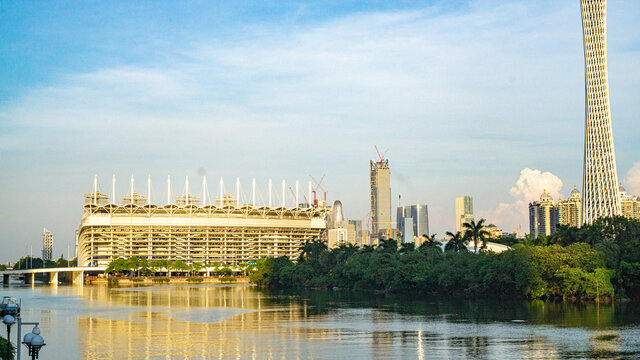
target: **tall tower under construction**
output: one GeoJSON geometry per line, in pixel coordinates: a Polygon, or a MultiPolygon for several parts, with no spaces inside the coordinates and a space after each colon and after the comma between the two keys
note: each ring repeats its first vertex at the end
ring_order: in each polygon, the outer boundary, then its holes
{"type": "Polygon", "coordinates": [[[389,237],[392,228],[391,217],[391,200],[390,177],[389,161],[380,155],[379,161],[370,160],[370,190],[371,212],[371,233],[373,238],[378,238],[382,235],[389,237]]]}
{"type": "Polygon", "coordinates": [[[585,223],[590,223],[601,217],[619,215],[621,211],[612,129],[609,97],[606,42],[606,0],[580,0],[581,5],[585,67],[585,137],[583,183],[583,218],[585,223]]]}

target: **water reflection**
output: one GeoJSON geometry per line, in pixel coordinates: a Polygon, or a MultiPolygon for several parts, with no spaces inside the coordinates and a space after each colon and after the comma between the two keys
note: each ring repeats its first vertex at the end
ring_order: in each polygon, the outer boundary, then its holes
{"type": "Polygon", "coordinates": [[[296,293],[263,291],[247,286],[185,285],[118,288],[99,286],[14,289],[27,305],[28,319],[41,321],[45,338],[49,339],[47,359],[305,359],[313,358],[332,359],[447,359],[451,358],[500,359],[514,358],[531,359],[606,358],[635,359],[640,357],[640,312],[637,304],[625,303],[610,305],[575,305],[563,303],[419,299],[326,291],[296,293]]]}

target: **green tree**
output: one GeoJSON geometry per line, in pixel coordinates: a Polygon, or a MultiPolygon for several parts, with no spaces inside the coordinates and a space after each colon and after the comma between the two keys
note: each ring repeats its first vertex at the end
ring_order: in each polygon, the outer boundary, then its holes
{"type": "Polygon", "coordinates": [[[448,232],[445,234],[451,237],[445,246],[445,251],[449,251],[462,252],[467,251],[466,243],[468,242],[468,239],[463,236],[459,231],[454,234],[452,232],[448,232]]]}
{"type": "Polygon", "coordinates": [[[1,336],[0,337],[0,359],[5,360],[9,360],[14,359],[15,352],[15,348],[13,344],[10,344],[9,349],[9,353],[7,353],[7,340],[1,336]]]}
{"type": "Polygon", "coordinates": [[[483,249],[486,248],[486,243],[487,239],[490,235],[489,231],[484,230],[484,225],[485,219],[481,219],[476,223],[474,219],[467,223],[464,223],[463,226],[465,230],[465,236],[468,236],[470,240],[474,242],[474,253],[477,253],[478,249],[478,244],[481,243],[483,249]]]}

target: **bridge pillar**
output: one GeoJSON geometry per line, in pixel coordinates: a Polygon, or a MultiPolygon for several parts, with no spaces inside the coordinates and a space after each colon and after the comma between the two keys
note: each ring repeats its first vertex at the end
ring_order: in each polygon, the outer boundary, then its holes
{"type": "Polygon", "coordinates": [[[48,283],[50,284],[57,285],[59,280],[59,275],[58,277],[59,272],[55,271],[57,272],[50,272],[48,276],[48,283]]]}
{"type": "Polygon", "coordinates": [[[84,271],[72,271],[71,276],[72,274],[72,282],[74,285],[78,285],[82,286],[84,283],[84,271]]]}
{"type": "Polygon", "coordinates": [[[34,284],[34,274],[32,273],[25,273],[24,276],[24,283],[27,284],[34,284]]]}

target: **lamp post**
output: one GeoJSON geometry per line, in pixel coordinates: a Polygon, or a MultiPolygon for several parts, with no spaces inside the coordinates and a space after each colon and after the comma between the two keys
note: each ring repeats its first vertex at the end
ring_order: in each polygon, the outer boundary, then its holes
{"type": "Polygon", "coordinates": [[[45,346],[44,339],[40,334],[40,330],[36,324],[33,329],[31,333],[27,333],[24,337],[22,343],[27,347],[29,351],[29,355],[32,360],[38,359],[40,349],[45,346]]]}
{"type": "Polygon", "coordinates": [[[7,347],[6,352],[7,350],[7,356],[11,356],[11,345],[10,334],[11,326],[15,323],[15,319],[13,316],[9,315],[5,315],[2,320],[5,325],[6,325],[7,329],[7,347]]]}

